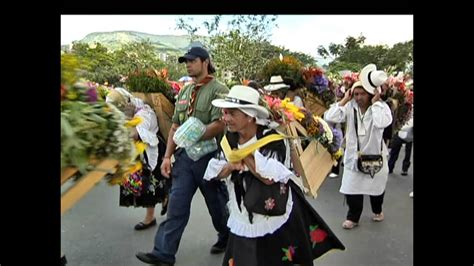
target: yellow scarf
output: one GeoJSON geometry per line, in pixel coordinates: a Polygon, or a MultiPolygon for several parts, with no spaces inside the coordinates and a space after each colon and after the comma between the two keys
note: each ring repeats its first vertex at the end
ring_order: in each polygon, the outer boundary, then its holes
{"type": "Polygon", "coordinates": [[[271,142],[281,140],[285,138],[285,136],[280,134],[271,134],[267,136],[260,139],[256,142],[244,148],[240,149],[236,149],[232,150],[225,135],[224,136],[221,141],[220,144],[227,160],[232,163],[238,162],[242,160],[254,151],[259,148],[271,142]]]}

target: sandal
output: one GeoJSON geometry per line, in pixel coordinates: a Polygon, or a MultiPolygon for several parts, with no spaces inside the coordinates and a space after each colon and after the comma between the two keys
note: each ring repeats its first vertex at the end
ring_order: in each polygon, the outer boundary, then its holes
{"type": "Polygon", "coordinates": [[[374,215],[372,219],[372,220],[376,222],[380,222],[384,220],[384,215],[382,211],[380,214],[374,214],[374,215]]]}
{"type": "Polygon", "coordinates": [[[359,225],[357,224],[359,223],[354,222],[350,220],[347,220],[343,222],[342,227],[345,229],[351,229],[359,225]]]}

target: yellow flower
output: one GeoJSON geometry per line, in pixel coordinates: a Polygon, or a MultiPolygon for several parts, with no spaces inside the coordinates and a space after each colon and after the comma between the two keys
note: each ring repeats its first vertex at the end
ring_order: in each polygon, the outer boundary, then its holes
{"type": "Polygon", "coordinates": [[[137,116],[127,122],[125,124],[126,127],[134,127],[141,123],[143,120],[144,119],[138,116],[137,116]]]}
{"type": "Polygon", "coordinates": [[[137,161],[134,165],[130,166],[127,171],[126,170],[127,175],[138,171],[142,169],[142,163],[139,161],[137,161]]]}
{"type": "Polygon", "coordinates": [[[143,153],[146,148],[147,145],[144,143],[140,141],[136,141],[135,144],[136,154],[137,156],[143,153]]]}
{"type": "Polygon", "coordinates": [[[343,150],[341,147],[333,156],[335,160],[338,160],[343,154],[343,150]]]}
{"type": "Polygon", "coordinates": [[[285,98],[285,99],[281,101],[280,106],[282,108],[286,108],[287,104],[288,104],[290,99],[289,98],[285,98]]]}
{"type": "Polygon", "coordinates": [[[293,113],[296,120],[300,121],[305,117],[304,113],[303,113],[298,110],[298,111],[293,113]]]}
{"type": "Polygon", "coordinates": [[[285,98],[280,104],[280,107],[284,109],[284,111],[286,111],[292,113],[294,118],[299,121],[300,121],[305,117],[304,113],[301,112],[299,107],[298,107],[292,103],[291,103],[289,98],[285,98]]]}

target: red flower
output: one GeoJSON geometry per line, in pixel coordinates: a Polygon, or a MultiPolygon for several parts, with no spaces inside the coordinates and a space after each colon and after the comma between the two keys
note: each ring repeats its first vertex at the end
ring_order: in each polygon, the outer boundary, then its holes
{"type": "Polygon", "coordinates": [[[316,244],[324,241],[327,236],[328,235],[326,231],[323,230],[318,228],[320,226],[316,225],[314,226],[310,226],[310,234],[311,240],[313,244],[313,249],[316,244]]]}

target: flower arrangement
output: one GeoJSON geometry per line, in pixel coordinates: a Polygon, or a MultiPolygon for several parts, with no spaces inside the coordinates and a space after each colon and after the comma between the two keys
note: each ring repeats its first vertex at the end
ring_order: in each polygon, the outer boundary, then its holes
{"type": "Polygon", "coordinates": [[[105,103],[97,94],[97,88],[94,83],[88,82],[78,82],[68,88],[65,84],[61,84],[61,93],[62,97],[61,106],[61,168],[68,166],[75,166],[79,168],[79,171],[84,172],[89,164],[90,159],[94,159],[113,158],[122,161],[129,161],[134,152],[133,142],[130,136],[130,131],[125,126],[126,121],[123,113],[118,110],[115,106],[105,103]]]}
{"type": "Polygon", "coordinates": [[[265,108],[269,111],[271,120],[281,125],[287,124],[292,121],[300,121],[304,118],[304,114],[300,108],[291,103],[289,98],[282,99],[268,95],[264,95],[261,99],[265,108]]]}
{"type": "Polygon", "coordinates": [[[281,60],[278,58],[273,59],[266,63],[263,68],[258,77],[261,80],[268,82],[272,76],[279,75],[285,78],[293,80],[297,86],[304,84],[302,73],[303,64],[295,58],[291,56],[284,56],[281,60]]]}
{"type": "Polygon", "coordinates": [[[405,80],[400,74],[396,77],[391,76],[388,78],[388,82],[391,93],[390,98],[397,100],[398,105],[394,113],[393,121],[393,132],[399,131],[404,124],[408,121],[411,116],[411,112],[413,111],[413,92],[410,88],[412,80],[405,80]],[[410,83],[410,86],[407,86],[407,83],[410,83]]]}
{"type": "Polygon", "coordinates": [[[307,130],[308,137],[302,139],[308,141],[315,139],[324,147],[325,147],[335,160],[342,156],[343,152],[341,147],[342,143],[342,131],[337,128],[333,128],[328,125],[326,121],[321,118],[322,117],[312,115],[309,111],[305,110],[305,118],[301,121],[301,125],[307,130]]]}
{"type": "Polygon", "coordinates": [[[160,72],[155,69],[147,69],[145,70],[137,70],[129,74],[126,83],[128,89],[132,92],[155,93],[162,93],[172,103],[176,102],[175,101],[172,85],[167,81],[168,73],[166,69],[162,69],[160,72]]]}
{"type": "Polygon", "coordinates": [[[305,81],[306,85],[307,92],[307,96],[309,96],[308,94],[315,96],[323,103],[326,108],[329,108],[330,105],[335,102],[335,95],[333,91],[329,87],[329,82],[328,78],[324,75],[324,71],[320,68],[312,67],[303,70],[303,77],[305,81]]]}
{"type": "Polygon", "coordinates": [[[279,98],[266,95],[263,98],[263,104],[269,111],[271,115],[271,120],[274,121],[280,125],[285,125],[290,122],[297,121],[307,130],[308,137],[301,137],[302,141],[307,141],[316,140],[322,144],[331,154],[334,159],[338,159],[342,154],[341,143],[342,145],[342,131],[336,128],[332,128],[320,117],[314,115],[308,110],[304,108],[299,108],[290,102],[288,97],[281,101],[279,98]]]}

